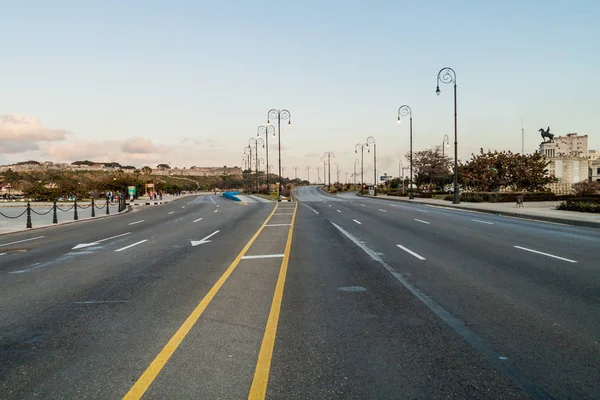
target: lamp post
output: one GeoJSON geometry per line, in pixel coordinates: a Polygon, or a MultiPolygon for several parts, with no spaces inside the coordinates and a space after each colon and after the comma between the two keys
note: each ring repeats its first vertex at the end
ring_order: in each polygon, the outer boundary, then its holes
{"type": "Polygon", "coordinates": [[[333,156],[335,160],[335,156],[334,152],[324,152],[324,157],[323,159],[325,164],[325,160],[327,160],[328,170],[328,174],[329,178],[328,183],[328,190],[331,191],[331,157],[333,156]]]}
{"type": "Polygon", "coordinates": [[[251,145],[249,145],[244,148],[244,155],[247,155],[247,170],[249,171],[248,178],[248,191],[250,194],[251,190],[251,165],[252,149],[251,145]]]}
{"type": "Polygon", "coordinates": [[[355,146],[355,153],[356,155],[359,148],[361,149],[361,159],[360,163],[361,167],[361,195],[364,194],[364,147],[366,144],[357,143],[355,146]]]}
{"type": "Polygon", "coordinates": [[[446,133],[443,137],[442,150],[442,156],[444,160],[445,154],[445,147],[449,147],[449,137],[446,133]]]}
{"type": "MultiPolygon", "coordinates": [[[[265,168],[266,168],[266,164],[264,159],[262,158],[261,157],[258,161],[258,168],[257,173],[258,175],[258,171],[262,171],[264,167],[265,168]]],[[[260,187],[260,179],[258,179],[258,183],[260,187]]]]}
{"type": "Polygon", "coordinates": [[[299,169],[300,168],[296,166],[292,168],[294,170],[295,176],[295,180],[297,180],[297,173],[299,169]]]}
{"type": "Polygon", "coordinates": [[[451,68],[445,67],[438,71],[436,93],[439,96],[441,92],[439,86],[440,82],[447,84],[454,83],[454,156],[454,183],[453,204],[460,204],[460,194],[458,184],[458,171],[457,150],[458,146],[457,135],[457,95],[456,72],[451,68]]]}
{"type": "Polygon", "coordinates": [[[353,173],[354,179],[353,185],[354,187],[354,191],[356,188],[355,189],[356,183],[356,166],[359,165],[360,165],[360,160],[356,159],[354,162],[354,175],[353,173]]]}
{"type": "Polygon", "coordinates": [[[259,189],[258,164],[259,161],[258,156],[258,144],[262,145],[263,149],[265,147],[265,143],[263,139],[261,138],[256,139],[254,138],[250,138],[249,141],[250,146],[254,145],[255,149],[255,153],[254,154],[255,158],[255,162],[256,184],[256,190],[258,193],[259,189]]]}
{"type": "Polygon", "coordinates": [[[305,169],[307,172],[307,176],[309,184],[310,184],[310,166],[306,166],[305,169]]]}
{"type": "Polygon", "coordinates": [[[414,199],[413,188],[413,149],[412,140],[413,136],[412,121],[412,111],[409,105],[402,105],[398,110],[398,118],[397,122],[400,123],[401,121],[401,116],[404,117],[408,115],[410,118],[410,128],[409,126],[410,132],[410,176],[409,199],[414,199]]]}
{"type": "Polygon", "coordinates": [[[334,183],[339,184],[340,184],[339,173],[339,163],[336,162],[336,182],[334,183]]]}
{"type": "Polygon", "coordinates": [[[278,144],[279,166],[279,173],[280,181],[278,187],[278,199],[281,199],[282,193],[281,175],[282,171],[281,162],[281,120],[288,120],[288,126],[291,126],[291,114],[287,109],[280,110],[272,109],[268,111],[268,117],[267,124],[270,125],[270,120],[276,118],[278,123],[278,144]]]}
{"type": "Polygon", "coordinates": [[[320,179],[320,173],[321,167],[319,166],[316,167],[317,173],[317,178],[318,178],[316,183],[318,186],[320,179]]]}
{"type": "Polygon", "coordinates": [[[257,132],[257,136],[264,135],[265,135],[266,145],[266,156],[267,168],[266,185],[267,189],[266,190],[267,194],[270,194],[269,177],[268,179],[269,169],[269,153],[268,140],[269,134],[273,134],[274,137],[275,133],[275,127],[271,125],[267,125],[267,126],[262,125],[258,127],[257,132]]]}
{"type": "Polygon", "coordinates": [[[370,145],[372,145],[374,150],[374,196],[377,196],[377,182],[376,161],[376,145],[375,138],[372,136],[368,136],[366,144],[368,148],[368,152],[370,152],[370,145]]]}

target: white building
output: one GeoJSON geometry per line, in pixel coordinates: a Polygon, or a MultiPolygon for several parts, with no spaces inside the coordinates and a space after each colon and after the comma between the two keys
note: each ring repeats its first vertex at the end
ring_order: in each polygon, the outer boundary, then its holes
{"type": "Polygon", "coordinates": [[[552,142],[544,142],[540,144],[540,153],[546,156],[549,162],[548,169],[550,175],[558,178],[558,182],[548,185],[549,189],[556,194],[568,194],[573,192],[572,185],[591,178],[595,180],[600,178],[600,163],[590,158],[599,156],[595,150],[588,151],[588,135],[580,136],[575,133],[571,133],[564,136],[555,137],[552,142]]]}

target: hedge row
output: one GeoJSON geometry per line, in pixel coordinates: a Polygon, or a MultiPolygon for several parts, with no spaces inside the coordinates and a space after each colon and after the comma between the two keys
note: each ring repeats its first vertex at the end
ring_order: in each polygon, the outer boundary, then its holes
{"type": "MultiPolygon", "coordinates": [[[[466,192],[461,194],[461,201],[468,202],[516,202],[518,197],[522,193],[508,192],[466,192]]],[[[532,192],[530,193],[523,193],[523,201],[527,202],[571,200],[579,200],[584,199],[593,202],[600,202],[600,195],[588,196],[583,198],[576,195],[558,195],[548,192],[532,192]]],[[[453,200],[452,194],[446,197],[445,200],[453,200]]]]}
{"type": "Polygon", "coordinates": [[[557,208],[559,210],[573,211],[595,213],[600,213],[600,202],[596,202],[575,200],[566,200],[561,203],[557,208]]]}

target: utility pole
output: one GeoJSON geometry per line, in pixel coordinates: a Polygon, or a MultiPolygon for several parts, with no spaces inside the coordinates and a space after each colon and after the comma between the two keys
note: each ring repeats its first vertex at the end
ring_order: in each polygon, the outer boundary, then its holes
{"type": "Polygon", "coordinates": [[[522,149],[521,153],[523,156],[524,152],[524,132],[523,117],[522,120],[522,149]]]}

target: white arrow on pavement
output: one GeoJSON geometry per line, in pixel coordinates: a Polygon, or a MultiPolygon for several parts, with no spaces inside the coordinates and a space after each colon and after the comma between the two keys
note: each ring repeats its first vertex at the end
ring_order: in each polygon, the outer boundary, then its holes
{"type": "Polygon", "coordinates": [[[220,232],[220,230],[218,230],[216,231],[204,238],[199,241],[191,241],[191,245],[194,246],[195,246],[211,242],[211,240],[207,240],[210,238],[220,232]]]}
{"type": "Polygon", "coordinates": [[[122,234],[111,237],[93,242],[89,243],[85,243],[79,244],[72,248],[72,250],[74,250],[92,246],[98,245],[103,242],[113,239],[131,234],[131,232],[127,232],[127,233],[122,234]]]}

